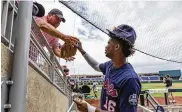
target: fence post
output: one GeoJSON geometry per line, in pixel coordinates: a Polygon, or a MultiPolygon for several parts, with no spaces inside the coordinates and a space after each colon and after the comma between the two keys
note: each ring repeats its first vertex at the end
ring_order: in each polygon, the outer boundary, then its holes
{"type": "Polygon", "coordinates": [[[149,96],[147,92],[146,96],[147,106],[149,106],[149,101],[148,96],[149,96]]]}
{"type": "Polygon", "coordinates": [[[28,69],[28,63],[29,55],[28,57],[29,52],[30,36],[31,27],[32,17],[32,12],[33,2],[31,1],[20,1],[19,5],[18,14],[18,19],[16,29],[17,27],[17,31],[15,35],[15,39],[16,39],[15,43],[14,56],[13,63],[12,80],[14,82],[10,89],[10,92],[9,101],[11,105],[11,108],[9,112],[25,112],[26,96],[27,81],[28,69]]]}
{"type": "Polygon", "coordinates": [[[54,67],[55,58],[54,54],[51,53],[50,58],[50,59],[53,64],[53,65],[50,66],[50,71],[49,74],[50,72],[50,77],[53,84],[55,84],[55,65],[54,67]]]}
{"type": "Polygon", "coordinates": [[[168,105],[168,93],[164,93],[165,100],[165,104],[168,105]]]}
{"type": "Polygon", "coordinates": [[[144,103],[144,94],[141,94],[140,97],[140,102],[142,106],[146,105],[144,103]]]}

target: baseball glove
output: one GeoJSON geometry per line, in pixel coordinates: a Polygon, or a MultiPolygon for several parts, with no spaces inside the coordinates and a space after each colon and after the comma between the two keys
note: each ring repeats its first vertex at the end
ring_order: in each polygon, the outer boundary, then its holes
{"type": "Polygon", "coordinates": [[[60,57],[63,58],[67,58],[71,57],[75,55],[77,51],[77,48],[67,43],[64,43],[61,47],[60,49],[61,51],[60,57]]]}
{"type": "Polygon", "coordinates": [[[62,39],[65,43],[69,44],[74,45],[74,44],[79,42],[79,39],[73,36],[65,35],[64,37],[66,38],[62,39]]]}

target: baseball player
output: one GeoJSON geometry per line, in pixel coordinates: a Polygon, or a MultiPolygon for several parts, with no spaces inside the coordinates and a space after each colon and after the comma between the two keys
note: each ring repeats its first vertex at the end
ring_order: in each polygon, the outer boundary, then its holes
{"type": "Polygon", "coordinates": [[[97,71],[102,72],[105,76],[105,82],[102,88],[101,96],[100,100],[101,104],[100,103],[101,107],[99,108],[92,106],[83,100],[77,99],[74,100],[77,105],[78,109],[83,112],[137,112],[137,110],[138,98],[141,91],[141,84],[138,76],[133,68],[131,64],[126,61],[126,58],[130,56],[134,53],[134,49],[133,48],[136,38],[136,33],[134,29],[131,26],[122,24],[114,28],[112,31],[108,30],[106,30],[110,33],[108,34],[110,38],[106,47],[105,48],[105,53],[106,57],[110,58],[111,60],[107,62],[103,63],[99,63],[90,56],[82,47],[81,43],[75,45],[81,53],[90,66],[97,71]]]}
{"type": "Polygon", "coordinates": [[[97,88],[98,84],[99,83],[93,83],[93,84],[92,88],[95,96],[95,98],[97,98],[98,86],[97,88]]]}
{"type": "MultiPolygon", "coordinates": [[[[163,80],[163,81],[166,85],[166,89],[171,89],[172,87],[172,79],[168,73],[167,76],[166,74],[163,80]]],[[[170,103],[176,103],[175,99],[172,93],[173,92],[168,92],[169,102],[170,103]],[[170,101],[170,99],[171,99],[171,100],[170,101]]]]}

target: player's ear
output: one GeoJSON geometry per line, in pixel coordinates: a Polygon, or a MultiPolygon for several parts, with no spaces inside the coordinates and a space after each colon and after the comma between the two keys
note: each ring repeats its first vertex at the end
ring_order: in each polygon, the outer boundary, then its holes
{"type": "Polygon", "coordinates": [[[116,50],[122,49],[121,48],[119,44],[118,44],[116,44],[115,49],[116,50]]]}

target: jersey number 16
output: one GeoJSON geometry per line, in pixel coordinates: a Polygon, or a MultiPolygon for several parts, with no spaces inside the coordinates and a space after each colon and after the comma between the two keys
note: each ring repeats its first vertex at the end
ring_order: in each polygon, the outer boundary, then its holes
{"type": "Polygon", "coordinates": [[[106,97],[106,102],[104,106],[108,111],[110,111],[114,112],[115,110],[116,102],[115,102],[111,100],[108,101],[108,97],[106,97]]]}

